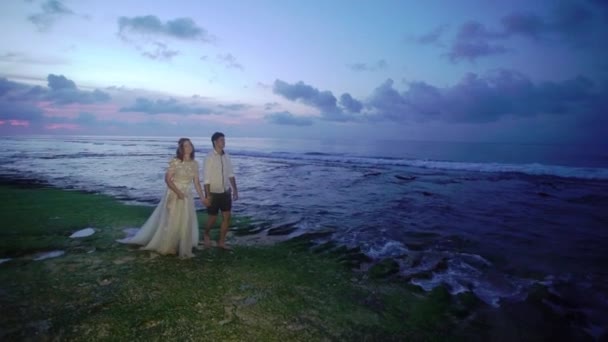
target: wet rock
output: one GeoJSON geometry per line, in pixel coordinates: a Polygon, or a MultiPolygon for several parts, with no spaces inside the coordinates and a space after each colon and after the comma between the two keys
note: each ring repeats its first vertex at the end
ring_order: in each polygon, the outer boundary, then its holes
{"type": "Polygon", "coordinates": [[[297,227],[295,226],[296,222],[292,223],[289,223],[283,224],[273,228],[269,229],[267,234],[272,236],[273,235],[287,235],[297,230],[297,227]]]}
{"type": "Polygon", "coordinates": [[[265,224],[256,225],[252,224],[238,229],[231,229],[231,232],[238,236],[248,235],[252,235],[260,233],[265,230],[271,227],[269,223],[265,223],[265,224]]]}
{"type": "Polygon", "coordinates": [[[55,250],[57,251],[42,252],[35,255],[34,254],[33,260],[35,261],[39,261],[47,259],[54,258],[61,256],[65,254],[65,251],[59,250],[55,250]]]}
{"type": "Polygon", "coordinates": [[[414,176],[409,176],[399,175],[395,175],[394,177],[400,180],[411,181],[415,180],[418,177],[414,176]]]}
{"type": "Polygon", "coordinates": [[[292,240],[310,240],[310,241],[321,238],[331,236],[334,232],[335,234],[335,230],[331,228],[325,228],[327,229],[322,229],[314,231],[307,232],[297,236],[291,239],[292,240]]]}

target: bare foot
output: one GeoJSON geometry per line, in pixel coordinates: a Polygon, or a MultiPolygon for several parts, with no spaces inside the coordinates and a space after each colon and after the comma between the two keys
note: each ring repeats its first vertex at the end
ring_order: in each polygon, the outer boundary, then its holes
{"type": "Polygon", "coordinates": [[[229,246],[224,244],[219,244],[218,242],[218,248],[220,248],[226,250],[232,250],[232,247],[229,246]]]}
{"type": "Polygon", "coordinates": [[[204,237],[204,244],[205,248],[207,248],[211,247],[211,240],[209,235],[207,234],[205,234],[204,237]]]}

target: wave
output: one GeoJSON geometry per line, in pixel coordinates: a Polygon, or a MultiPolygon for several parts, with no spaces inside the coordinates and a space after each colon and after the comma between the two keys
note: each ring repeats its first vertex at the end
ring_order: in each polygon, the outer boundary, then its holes
{"type": "Polygon", "coordinates": [[[365,157],[309,152],[305,153],[271,152],[235,151],[231,154],[257,158],[281,159],[297,161],[305,161],[353,165],[378,166],[399,166],[452,171],[462,171],[492,173],[517,173],[535,176],[551,176],[563,178],[572,178],[590,180],[608,180],[608,168],[576,167],[556,165],[548,165],[539,163],[519,164],[446,161],[379,157],[365,157]]]}

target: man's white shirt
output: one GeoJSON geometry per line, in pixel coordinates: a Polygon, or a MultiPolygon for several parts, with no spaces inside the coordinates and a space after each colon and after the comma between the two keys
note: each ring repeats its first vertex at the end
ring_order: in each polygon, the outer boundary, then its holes
{"type": "Polygon", "coordinates": [[[234,176],[232,164],[230,159],[227,153],[221,154],[217,153],[214,148],[205,156],[203,172],[203,184],[210,184],[210,193],[223,193],[231,188],[229,178],[234,176]]]}

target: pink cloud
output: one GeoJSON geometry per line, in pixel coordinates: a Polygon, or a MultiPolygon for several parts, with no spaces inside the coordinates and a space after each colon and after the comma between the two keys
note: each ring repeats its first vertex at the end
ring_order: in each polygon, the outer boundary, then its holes
{"type": "Polygon", "coordinates": [[[30,126],[30,122],[25,120],[0,120],[0,125],[4,125],[7,124],[11,126],[17,126],[28,127],[30,126]]]}
{"type": "Polygon", "coordinates": [[[38,102],[37,106],[42,109],[45,117],[58,117],[72,119],[78,118],[81,113],[89,113],[95,116],[97,120],[104,121],[109,121],[111,120],[128,123],[139,123],[149,121],[150,117],[149,115],[142,113],[126,113],[118,111],[121,107],[120,105],[111,103],[103,104],[73,104],[62,106],[57,106],[50,102],[38,102]]]}
{"type": "Polygon", "coordinates": [[[45,126],[45,129],[50,130],[57,130],[61,129],[70,130],[77,130],[80,128],[79,125],[75,124],[57,123],[53,124],[49,124],[45,126]]]}

